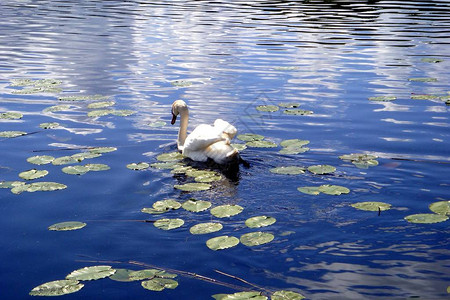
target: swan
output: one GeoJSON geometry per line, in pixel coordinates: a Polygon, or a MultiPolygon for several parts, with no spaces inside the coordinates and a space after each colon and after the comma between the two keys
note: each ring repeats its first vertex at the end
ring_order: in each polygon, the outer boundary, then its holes
{"type": "Polygon", "coordinates": [[[236,135],[237,129],[229,123],[221,119],[215,120],[214,125],[200,124],[187,136],[188,121],[189,117],[189,112],[187,104],[182,100],[175,100],[172,105],[172,118],[171,125],[175,124],[178,115],[180,115],[180,127],[178,133],[177,146],[179,151],[185,156],[195,161],[206,162],[208,158],[220,165],[231,163],[239,160],[239,153],[230,143],[231,139],[236,135]]]}

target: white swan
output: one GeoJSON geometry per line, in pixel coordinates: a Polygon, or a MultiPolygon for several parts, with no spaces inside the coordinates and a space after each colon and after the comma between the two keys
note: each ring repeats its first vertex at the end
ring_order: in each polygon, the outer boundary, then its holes
{"type": "Polygon", "coordinates": [[[238,151],[230,145],[230,140],[236,135],[237,131],[235,127],[229,123],[221,119],[217,119],[213,125],[202,124],[198,126],[187,136],[187,130],[189,115],[187,104],[182,100],[176,100],[172,105],[172,119],[171,124],[173,125],[176,121],[177,116],[180,115],[180,125],[177,142],[178,150],[180,150],[184,156],[188,157],[195,161],[205,162],[209,158],[220,164],[227,164],[238,160],[239,156],[238,151]]]}

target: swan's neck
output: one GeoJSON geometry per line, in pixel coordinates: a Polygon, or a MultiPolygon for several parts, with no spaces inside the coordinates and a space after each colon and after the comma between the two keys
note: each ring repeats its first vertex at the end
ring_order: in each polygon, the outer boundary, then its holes
{"type": "Polygon", "coordinates": [[[181,150],[183,149],[184,145],[187,135],[187,130],[189,117],[189,113],[187,109],[186,110],[182,110],[180,113],[180,126],[178,134],[178,139],[177,141],[178,149],[181,150]]]}

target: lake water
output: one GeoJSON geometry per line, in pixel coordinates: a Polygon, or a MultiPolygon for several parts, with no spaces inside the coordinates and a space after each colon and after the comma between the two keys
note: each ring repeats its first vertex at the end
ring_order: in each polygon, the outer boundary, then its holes
{"type": "Polygon", "coordinates": [[[450,3],[446,1],[68,1],[2,0],[0,17],[0,113],[19,112],[22,118],[0,120],[0,131],[23,131],[27,135],[0,139],[0,182],[25,181],[17,175],[30,169],[47,170],[49,175],[30,182],[56,182],[68,186],[63,190],[14,193],[8,188],[0,189],[1,260],[0,285],[1,299],[28,299],[30,290],[43,283],[61,279],[78,268],[105,264],[120,269],[144,270],[145,264],[177,272],[178,287],[159,292],[143,289],[140,281],[120,282],[108,279],[84,281],[85,287],[63,299],[212,299],[213,294],[229,294],[249,289],[269,294],[279,290],[292,290],[310,299],[447,299],[450,280],[449,221],[421,225],[404,220],[408,215],[430,213],[429,204],[449,200],[450,145],[448,100],[450,73],[450,3]],[[309,140],[309,151],[296,154],[279,154],[280,148],[248,148],[240,152],[250,167],[241,166],[238,178],[213,182],[211,190],[185,193],[173,187],[194,179],[151,167],[141,171],[129,170],[126,165],[140,162],[155,163],[159,154],[176,151],[177,125],[171,126],[170,104],[178,98],[187,101],[191,114],[189,128],[221,118],[235,125],[240,133],[259,134],[278,145],[285,139],[309,140]],[[67,156],[86,151],[91,147],[116,147],[115,151],[76,164],[107,164],[111,169],[74,176],[61,171],[65,165],[33,165],[26,159],[36,155],[67,156]],[[172,199],[182,203],[192,198],[211,202],[212,207],[228,204],[240,205],[244,212],[228,218],[217,218],[207,211],[193,213],[182,208],[157,215],[140,212],[159,200],[172,199]],[[238,237],[257,230],[274,234],[273,242],[251,247],[241,244],[228,249],[214,251],[205,246],[208,239],[222,235],[238,237]],[[269,171],[277,166],[333,165],[337,170],[330,174],[279,175],[269,171]],[[342,185],[351,191],[347,194],[337,195],[300,193],[299,186],[342,185]],[[363,169],[338,157],[350,153],[376,154],[378,165],[363,169]],[[93,109],[87,105],[101,101],[115,101],[110,110],[135,112],[126,116],[110,114],[97,117],[87,116],[93,109]],[[220,232],[193,236],[188,229],[195,224],[214,221],[224,225],[220,232]],[[365,201],[381,201],[392,205],[390,211],[360,211],[349,205],[365,201]],[[185,225],[167,232],[155,227],[153,221],[163,218],[181,218],[185,225]],[[74,231],[49,231],[49,225],[67,221],[85,222],[88,226],[74,231]],[[244,223],[248,218],[266,215],[277,219],[268,227],[248,228],[244,223]],[[257,106],[296,102],[299,106],[266,113],[256,110],[257,106]],[[55,81],[56,90],[35,86],[15,86],[26,78],[38,85],[45,79],[55,81]],[[226,286],[183,274],[177,271],[191,272],[224,282],[226,286]],[[314,112],[308,115],[289,115],[284,110],[302,109],[314,112]],[[41,129],[40,123],[59,122],[57,128],[41,129]],[[70,105],[61,111],[48,111],[48,107],[70,105]],[[427,94],[424,100],[412,99],[427,94]]]}

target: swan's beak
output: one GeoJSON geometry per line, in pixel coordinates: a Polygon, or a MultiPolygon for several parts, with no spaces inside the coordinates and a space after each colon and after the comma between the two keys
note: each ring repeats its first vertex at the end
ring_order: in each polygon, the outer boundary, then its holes
{"type": "Polygon", "coordinates": [[[176,121],[177,117],[176,115],[172,113],[172,116],[171,125],[174,125],[176,121]]]}

